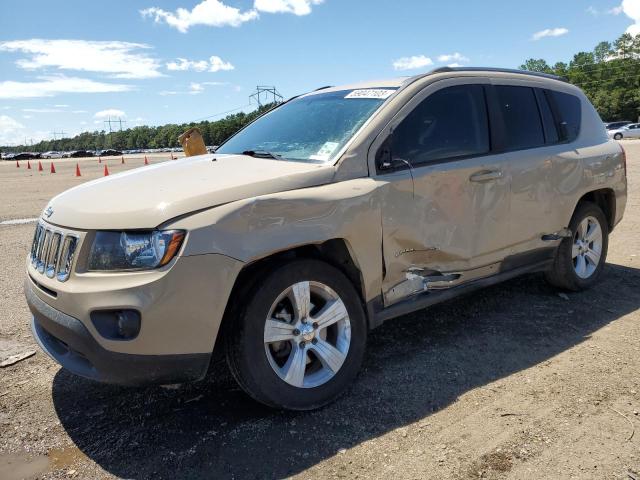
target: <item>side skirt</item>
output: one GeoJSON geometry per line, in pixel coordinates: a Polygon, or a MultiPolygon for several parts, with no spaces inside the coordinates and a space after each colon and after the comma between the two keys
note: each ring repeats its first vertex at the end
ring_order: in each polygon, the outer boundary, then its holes
{"type": "Polygon", "coordinates": [[[551,265],[554,259],[546,259],[546,260],[503,271],[492,276],[478,279],[449,289],[426,292],[373,313],[371,327],[374,328],[381,325],[384,321],[420,310],[430,306],[482,288],[503,282],[525,274],[543,271],[547,270],[551,265]]]}

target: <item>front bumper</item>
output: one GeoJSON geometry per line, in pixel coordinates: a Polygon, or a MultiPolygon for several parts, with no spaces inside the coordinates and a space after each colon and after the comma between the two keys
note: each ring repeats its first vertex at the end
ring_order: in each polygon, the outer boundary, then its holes
{"type": "Polygon", "coordinates": [[[186,382],[202,378],[206,373],[230,293],[242,263],[229,257],[213,254],[196,256],[178,257],[165,268],[147,272],[103,273],[81,273],[74,271],[68,281],[60,282],[40,273],[27,260],[27,277],[25,281],[25,295],[33,316],[32,326],[34,335],[43,350],[68,370],[82,376],[105,382],[131,385],[186,382]],[[141,317],[141,328],[136,337],[129,339],[116,339],[103,336],[92,321],[92,312],[134,309],[141,317]]]}
{"type": "Polygon", "coordinates": [[[94,338],[85,326],[77,319],[55,309],[39,298],[35,293],[31,281],[27,279],[25,283],[25,293],[32,316],[31,324],[33,335],[42,349],[52,358],[69,371],[77,375],[102,382],[133,385],[181,383],[199,380],[206,374],[210,359],[210,354],[137,355],[114,352],[104,349],[94,338]]]}

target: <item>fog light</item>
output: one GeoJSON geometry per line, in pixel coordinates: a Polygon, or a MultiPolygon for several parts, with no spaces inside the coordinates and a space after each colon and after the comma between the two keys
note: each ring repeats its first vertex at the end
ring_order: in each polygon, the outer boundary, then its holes
{"type": "Polygon", "coordinates": [[[118,335],[123,338],[128,339],[135,337],[138,333],[140,329],[140,317],[138,313],[131,310],[126,310],[118,312],[117,317],[118,318],[117,323],[118,335]]]}
{"type": "Polygon", "coordinates": [[[139,333],[141,326],[141,317],[139,312],[135,310],[103,310],[99,311],[94,311],[90,314],[92,322],[98,332],[104,337],[110,340],[130,340],[136,337],[139,333]]]}

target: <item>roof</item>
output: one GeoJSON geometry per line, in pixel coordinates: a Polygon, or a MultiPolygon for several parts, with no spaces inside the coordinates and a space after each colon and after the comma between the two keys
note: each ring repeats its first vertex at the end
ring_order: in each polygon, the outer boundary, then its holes
{"type": "Polygon", "coordinates": [[[484,67],[441,67],[422,74],[409,77],[398,77],[389,79],[365,81],[346,85],[323,87],[307,94],[321,93],[348,90],[374,88],[399,88],[416,80],[432,75],[444,73],[463,73],[467,72],[480,73],[503,73],[550,79],[558,81],[567,82],[564,78],[550,74],[511,69],[484,67]]]}

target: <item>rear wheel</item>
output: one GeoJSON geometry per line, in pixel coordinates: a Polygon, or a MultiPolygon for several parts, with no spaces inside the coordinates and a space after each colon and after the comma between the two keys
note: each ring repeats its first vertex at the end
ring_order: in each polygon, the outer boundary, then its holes
{"type": "Polygon", "coordinates": [[[624,137],[623,136],[621,133],[617,133],[614,135],[614,139],[616,140],[620,140],[624,137]]]}
{"type": "Polygon", "coordinates": [[[558,248],[552,268],[546,274],[546,278],[549,283],[557,287],[574,291],[578,291],[588,288],[596,282],[601,274],[606,258],[608,246],[608,224],[605,216],[601,209],[595,204],[590,202],[584,202],[579,204],[574,214],[569,227],[572,233],[571,237],[564,239],[558,248]]]}
{"type": "Polygon", "coordinates": [[[227,336],[227,359],[233,375],[244,390],[255,399],[270,406],[298,410],[306,410],[319,407],[331,401],[343,391],[357,374],[364,354],[367,330],[364,313],[359,297],[350,281],[337,269],[323,262],[305,259],[292,262],[271,272],[258,287],[240,313],[227,336]]]}

